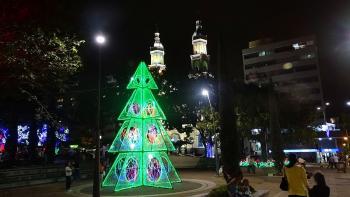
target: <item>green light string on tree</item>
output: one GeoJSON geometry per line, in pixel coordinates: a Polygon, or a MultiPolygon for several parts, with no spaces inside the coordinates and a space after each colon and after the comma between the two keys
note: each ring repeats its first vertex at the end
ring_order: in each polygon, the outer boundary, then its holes
{"type": "Polygon", "coordinates": [[[119,191],[125,189],[142,186],[148,186],[166,188],[172,188],[172,183],[181,181],[166,152],[175,150],[175,149],[166,131],[163,126],[161,121],[167,120],[162,110],[153,95],[150,89],[158,89],[158,88],[145,63],[141,62],[138,67],[126,88],[135,90],[117,119],[124,121],[108,151],[111,153],[119,153],[103,182],[101,186],[114,186],[114,191],[119,191]]]}

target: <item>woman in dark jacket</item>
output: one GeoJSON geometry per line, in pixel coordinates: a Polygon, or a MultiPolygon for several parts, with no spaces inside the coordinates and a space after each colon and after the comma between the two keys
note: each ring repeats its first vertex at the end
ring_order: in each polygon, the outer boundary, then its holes
{"type": "Polygon", "coordinates": [[[314,179],[316,183],[316,184],[309,192],[309,197],[329,197],[330,195],[330,189],[326,184],[325,179],[323,174],[319,172],[318,172],[314,174],[314,179]]]}

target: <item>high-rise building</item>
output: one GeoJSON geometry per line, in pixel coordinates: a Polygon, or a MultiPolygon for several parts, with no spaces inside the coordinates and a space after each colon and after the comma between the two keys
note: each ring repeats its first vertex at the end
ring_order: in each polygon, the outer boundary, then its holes
{"type": "Polygon", "coordinates": [[[314,36],[308,36],[299,38],[277,42],[272,42],[268,39],[253,41],[249,43],[249,48],[242,50],[242,54],[244,70],[244,80],[246,84],[254,83],[260,86],[269,83],[271,81],[275,86],[275,90],[286,95],[293,100],[305,103],[312,103],[319,106],[322,106],[323,100],[323,95],[318,60],[317,43],[314,36]]]}
{"type": "Polygon", "coordinates": [[[151,63],[149,66],[149,68],[153,73],[156,72],[161,75],[162,75],[166,68],[166,66],[164,63],[164,54],[165,56],[164,48],[161,42],[160,41],[160,34],[161,33],[157,32],[155,34],[154,42],[153,46],[150,47],[151,63]]]}

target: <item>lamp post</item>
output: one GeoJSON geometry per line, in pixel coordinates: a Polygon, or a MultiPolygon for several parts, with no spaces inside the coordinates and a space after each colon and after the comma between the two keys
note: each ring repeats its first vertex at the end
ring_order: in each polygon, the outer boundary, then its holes
{"type": "Polygon", "coordinates": [[[97,86],[98,91],[97,96],[97,110],[96,121],[95,140],[96,147],[95,154],[95,164],[93,184],[93,197],[100,197],[100,111],[101,105],[100,101],[101,91],[101,47],[105,44],[106,40],[105,36],[101,34],[100,34],[95,37],[95,42],[97,43],[98,47],[98,82],[97,86]]]}
{"type": "MultiPolygon", "coordinates": [[[[214,138],[214,147],[215,163],[217,176],[219,176],[219,169],[220,165],[219,161],[220,162],[218,154],[218,150],[217,145],[218,147],[217,139],[218,141],[218,137],[215,133],[214,138]]],[[[215,124],[214,120],[215,122],[214,115],[214,111],[212,106],[211,103],[209,95],[209,91],[206,89],[202,89],[202,95],[206,97],[207,97],[209,104],[210,108],[213,118],[213,129],[215,129],[214,126],[215,124]]]]}

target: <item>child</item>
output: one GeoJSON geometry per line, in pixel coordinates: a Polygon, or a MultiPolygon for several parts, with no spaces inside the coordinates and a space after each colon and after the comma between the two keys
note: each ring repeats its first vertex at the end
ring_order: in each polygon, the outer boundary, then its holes
{"type": "Polygon", "coordinates": [[[309,192],[309,197],[329,197],[330,195],[330,189],[326,184],[325,179],[323,174],[319,172],[316,172],[314,176],[314,181],[315,179],[316,184],[309,192]]]}

